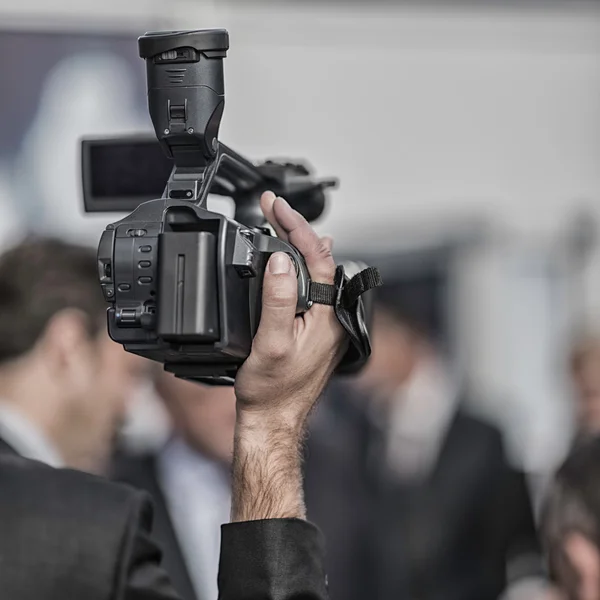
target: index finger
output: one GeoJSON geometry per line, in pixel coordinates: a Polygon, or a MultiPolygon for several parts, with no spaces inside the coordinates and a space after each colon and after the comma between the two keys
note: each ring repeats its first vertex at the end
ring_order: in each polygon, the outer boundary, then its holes
{"type": "Polygon", "coordinates": [[[315,281],[323,283],[333,283],[336,268],[330,245],[322,240],[302,215],[296,211],[283,199],[278,196],[273,203],[271,213],[278,226],[286,235],[287,240],[303,255],[311,277],[315,281]]]}
{"type": "Polygon", "coordinates": [[[284,230],[282,229],[274,215],[273,207],[277,196],[272,191],[267,191],[262,194],[260,201],[261,209],[265,217],[276,233],[278,237],[287,241],[287,236],[284,230]]]}

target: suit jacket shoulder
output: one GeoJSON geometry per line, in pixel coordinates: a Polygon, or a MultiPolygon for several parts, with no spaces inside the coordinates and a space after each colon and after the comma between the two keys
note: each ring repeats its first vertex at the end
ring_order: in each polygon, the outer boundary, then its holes
{"type": "Polygon", "coordinates": [[[473,436],[474,440],[480,444],[496,451],[504,451],[503,437],[499,428],[495,425],[481,417],[474,415],[464,408],[459,408],[455,415],[453,426],[458,434],[473,436]]]}
{"type": "Polygon", "coordinates": [[[150,528],[152,514],[148,500],[144,495],[126,487],[110,483],[100,478],[74,471],[57,469],[16,456],[5,454],[0,456],[0,525],[0,587],[3,597],[26,600],[43,597],[49,600],[68,598],[85,598],[89,600],[107,600],[126,587],[135,555],[147,555],[148,548],[140,548],[136,536],[150,528]]]}
{"type": "Polygon", "coordinates": [[[498,469],[503,470],[508,466],[503,437],[499,428],[484,420],[471,414],[463,408],[459,408],[450,423],[444,440],[441,446],[439,459],[435,472],[435,476],[445,478],[449,476],[454,479],[462,473],[467,480],[473,477],[479,478],[494,477],[498,469]]]}
{"type": "MultiPolygon", "coordinates": [[[[2,598],[13,600],[60,600],[69,599],[102,600],[179,600],[165,572],[160,566],[160,552],[149,536],[152,513],[146,496],[129,488],[74,471],[55,469],[17,456],[0,453],[0,589],[2,598]]],[[[221,600],[301,598],[308,600],[327,600],[326,580],[323,568],[323,541],[317,529],[303,521],[285,519],[224,525],[219,581],[221,600]]]]}

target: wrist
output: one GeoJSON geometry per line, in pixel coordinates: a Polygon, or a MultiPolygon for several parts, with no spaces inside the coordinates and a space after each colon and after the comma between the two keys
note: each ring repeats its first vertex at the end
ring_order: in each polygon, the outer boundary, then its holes
{"type": "Polygon", "coordinates": [[[304,427],[296,418],[282,418],[280,413],[270,415],[264,411],[260,413],[238,409],[234,449],[232,504],[232,521],[245,521],[288,518],[305,518],[302,484],[302,472],[301,443],[303,439],[304,427]]]}
{"type": "Polygon", "coordinates": [[[241,438],[249,442],[256,440],[262,442],[269,439],[285,437],[289,442],[296,441],[300,443],[303,439],[307,421],[308,411],[298,410],[299,403],[286,410],[279,407],[271,409],[243,407],[238,404],[236,411],[236,438],[241,438]]]}

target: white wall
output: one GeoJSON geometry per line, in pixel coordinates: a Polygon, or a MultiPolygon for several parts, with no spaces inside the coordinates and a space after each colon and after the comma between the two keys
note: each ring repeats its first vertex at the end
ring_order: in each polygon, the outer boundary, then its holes
{"type": "Polygon", "coordinates": [[[433,222],[474,212],[496,217],[498,222],[526,235],[559,231],[574,201],[592,199],[600,213],[600,45],[600,9],[541,10],[525,10],[520,8],[455,10],[381,7],[362,10],[290,3],[284,5],[206,0],[136,0],[120,1],[23,0],[18,3],[0,0],[0,25],[33,25],[54,28],[125,28],[134,34],[151,25],[194,27],[224,26],[231,32],[231,49],[226,62],[227,104],[221,138],[252,156],[279,155],[308,156],[321,174],[339,176],[343,184],[323,225],[343,243],[354,241],[354,233],[369,223],[388,230],[391,237],[405,223],[433,222]]]}
{"type": "Polygon", "coordinates": [[[178,26],[221,24],[230,30],[231,48],[226,64],[227,102],[222,138],[253,155],[292,153],[310,157],[321,173],[339,175],[343,184],[325,226],[344,242],[367,223],[395,228],[410,219],[435,218],[450,212],[476,210],[493,216],[525,233],[553,231],[560,227],[571,203],[578,198],[599,198],[600,186],[600,10],[575,13],[510,10],[453,11],[404,9],[356,12],[311,7],[282,10],[240,2],[228,10],[194,11],[195,2],[180,1],[178,26]]]}
{"type": "Polygon", "coordinates": [[[36,27],[62,30],[71,28],[78,29],[106,29],[112,31],[123,29],[137,32],[146,25],[163,21],[167,6],[164,0],[128,0],[124,1],[112,0],[20,0],[16,2],[12,0],[0,0],[0,26],[5,27],[36,27]]]}

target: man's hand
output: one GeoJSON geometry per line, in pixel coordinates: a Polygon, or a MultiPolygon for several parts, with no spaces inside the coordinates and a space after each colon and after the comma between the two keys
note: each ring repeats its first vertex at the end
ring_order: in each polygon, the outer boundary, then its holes
{"type": "MultiPolygon", "coordinates": [[[[300,448],[308,415],[345,351],[346,337],[332,307],[316,304],[300,317],[295,314],[297,302],[297,275],[290,259],[285,253],[275,253],[269,261],[264,279],[261,321],[249,356],[236,377],[237,421],[233,473],[233,494],[232,521],[238,521],[305,516],[302,490],[300,448]]],[[[304,218],[284,201],[267,192],[261,198],[261,209],[280,237],[294,245],[304,257],[312,280],[323,283],[333,283],[335,264],[331,254],[331,240],[319,238],[304,218]]]]}

